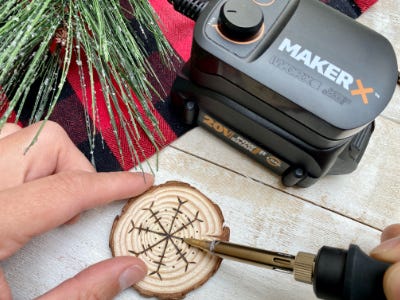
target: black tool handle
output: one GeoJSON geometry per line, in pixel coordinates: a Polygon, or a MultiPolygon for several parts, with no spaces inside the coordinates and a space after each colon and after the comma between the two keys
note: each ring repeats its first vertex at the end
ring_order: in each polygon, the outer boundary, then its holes
{"type": "Polygon", "coordinates": [[[350,245],[348,250],[341,249],[324,246],[320,250],[315,261],[314,277],[313,281],[314,291],[317,297],[322,299],[341,300],[377,300],[386,299],[383,289],[383,276],[390,264],[373,259],[366,254],[356,245],[350,245]]]}

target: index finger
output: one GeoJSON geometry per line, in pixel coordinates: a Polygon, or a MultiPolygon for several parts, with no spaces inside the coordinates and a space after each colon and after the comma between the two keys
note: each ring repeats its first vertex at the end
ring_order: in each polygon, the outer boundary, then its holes
{"type": "Polygon", "coordinates": [[[80,171],[68,171],[35,180],[24,184],[18,187],[5,190],[0,192],[0,260],[11,255],[26,243],[34,236],[38,235],[62,224],[81,212],[94,207],[106,204],[114,200],[124,199],[138,195],[147,190],[153,183],[154,179],[150,174],[126,172],[95,173],[80,171]]]}

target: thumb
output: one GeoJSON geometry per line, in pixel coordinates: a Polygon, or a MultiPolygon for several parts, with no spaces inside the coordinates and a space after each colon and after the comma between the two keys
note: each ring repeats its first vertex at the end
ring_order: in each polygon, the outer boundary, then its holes
{"type": "Polygon", "coordinates": [[[400,300],[400,262],[391,266],[386,272],[384,278],[384,286],[385,294],[388,300],[400,300]]]}
{"type": "Polygon", "coordinates": [[[57,287],[53,289],[44,295],[38,298],[38,300],[59,299],[112,299],[121,291],[131,286],[144,278],[147,272],[147,268],[141,260],[135,257],[116,257],[98,263],[87,268],[72,278],[67,280],[57,287]]]}
{"type": "Polygon", "coordinates": [[[372,250],[370,254],[373,258],[387,262],[392,263],[394,263],[400,261],[400,236],[389,239],[387,240],[386,240],[372,250]]]}
{"type": "Polygon", "coordinates": [[[396,236],[399,234],[393,234],[393,230],[389,230],[389,231],[385,229],[384,233],[382,237],[383,242],[375,248],[370,253],[373,258],[388,262],[393,264],[385,273],[383,283],[385,293],[387,300],[400,300],[400,236],[396,236]]]}

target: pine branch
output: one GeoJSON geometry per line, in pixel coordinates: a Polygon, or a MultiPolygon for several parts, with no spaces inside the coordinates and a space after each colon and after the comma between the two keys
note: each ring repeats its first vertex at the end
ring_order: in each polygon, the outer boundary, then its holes
{"type": "Polygon", "coordinates": [[[158,93],[148,78],[158,78],[147,59],[143,36],[146,31],[152,34],[164,62],[168,64],[172,55],[172,51],[158,25],[157,17],[147,0],[126,0],[121,2],[116,0],[4,0],[0,5],[0,111],[6,111],[0,118],[0,129],[15,110],[18,119],[26,103],[28,95],[34,82],[40,82],[31,114],[30,123],[40,120],[48,120],[52,113],[65,83],[69,69],[72,64],[78,65],[85,114],[85,120],[93,163],[93,154],[95,150],[95,134],[102,121],[98,112],[98,105],[105,105],[122,158],[122,139],[126,139],[133,160],[138,163],[140,148],[141,130],[158,150],[157,140],[162,139],[162,133],[152,107],[151,96],[158,93]],[[134,17],[139,23],[142,30],[140,34],[134,31],[129,22],[129,17],[134,17]],[[97,77],[104,94],[96,96],[95,83],[97,77]],[[122,135],[118,132],[118,128],[122,128],[122,135]]]}

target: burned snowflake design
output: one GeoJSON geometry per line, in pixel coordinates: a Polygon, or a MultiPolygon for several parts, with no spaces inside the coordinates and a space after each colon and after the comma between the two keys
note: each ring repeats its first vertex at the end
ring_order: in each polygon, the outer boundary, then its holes
{"type": "Polygon", "coordinates": [[[172,219],[170,214],[168,214],[168,208],[164,209],[164,215],[162,210],[154,208],[154,200],[149,207],[142,209],[148,213],[149,217],[144,223],[150,223],[157,226],[153,227],[142,223],[138,225],[131,219],[131,227],[128,232],[128,234],[135,232],[140,238],[140,240],[147,240],[144,236],[150,234],[156,237],[152,243],[141,243],[138,252],[131,249],[127,251],[137,256],[143,255],[149,257],[149,252],[155,253],[154,249],[161,250],[161,253],[156,255],[159,259],[150,261],[157,266],[155,270],[149,273],[149,276],[154,275],[158,276],[159,279],[162,280],[161,270],[163,267],[167,267],[166,254],[171,248],[175,253],[176,261],[182,260],[185,265],[184,271],[187,272],[189,265],[197,263],[193,261],[190,261],[186,254],[188,250],[186,245],[183,241],[182,232],[190,226],[195,229],[194,224],[197,222],[204,222],[199,217],[199,210],[193,215],[195,216],[190,217],[182,211],[183,206],[189,201],[184,201],[179,197],[177,197],[177,203],[176,207],[171,207],[169,213],[172,213],[172,219]],[[182,250],[186,247],[186,251],[182,250]]]}
{"type": "Polygon", "coordinates": [[[205,283],[217,270],[221,262],[220,258],[190,246],[184,242],[184,238],[209,239],[220,239],[225,240],[229,239],[229,228],[223,225],[224,221],[221,209],[216,204],[195,188],[183,182],[171,181],[154,187],[138,197],[131,199],[123,208],[121,214],[115,218],[110,235],[110,246],[113,256],[137,256],[147,265],[148,273],[143,280],[133,286],[141,295],[158,297],[162,299],[181,299],[189,292],[205,283]]]}

